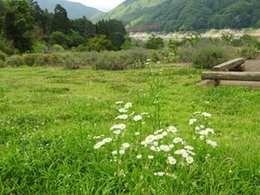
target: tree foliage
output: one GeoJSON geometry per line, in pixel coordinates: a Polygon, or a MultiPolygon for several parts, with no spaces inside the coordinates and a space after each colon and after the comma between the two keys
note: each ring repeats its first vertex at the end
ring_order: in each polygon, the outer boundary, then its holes
{"type": "Polygon", "coordinates": [[[13,43],[14,47],[18,49],[19,51],[24,52],[31,50],[33,44],[32,42],[32,38],[33,22],[33,18],[31,15],[31,9],[29,5],[26,0],[21,0],[17,1],[15,0],[11,0],[7,6],[7,8],[5,14],[5,18],[4,25],[3,29],[5,37],[9,40],[14,42],[13,43]]]}

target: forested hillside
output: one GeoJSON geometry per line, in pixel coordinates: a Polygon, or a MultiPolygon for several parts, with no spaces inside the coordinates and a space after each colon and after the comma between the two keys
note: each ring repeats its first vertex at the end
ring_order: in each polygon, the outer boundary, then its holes
{"type": "Polygon", "coordinates": [[[216,29],[229,28],[233,28],[237,29],[251,27],[260,28],[260,4],[259,0],[160,0],[162,1],[154,0],[127,0],[114,9],[107,13],[96,15],[90,19],[94,21],[103,18],[114,18],[122,21],[127,26],[149,25],[154,24],[161,25],[160,31],[165,31],[167,32],[184,30],[182,31],[196,30],[216,28],[216,29]]]}

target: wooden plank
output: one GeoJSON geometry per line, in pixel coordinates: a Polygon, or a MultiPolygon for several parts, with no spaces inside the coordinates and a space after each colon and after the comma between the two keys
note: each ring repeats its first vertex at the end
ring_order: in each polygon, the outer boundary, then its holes
{"type": "Polygon", "coordinates": [[[217,72],[202,72],[201,77],[203,79],[221,80],[230,80],[247,81],[260,81],[260,72],[221,72],[215,71],[217,72]]]}
{"type": "Polygon", "coordinates": [[[243,58],[237,58],[232,60],[231,60],[215,66],[213,68],[212,66],[212,71],[228,71],[233,69],[237,67],[242,65],[245,61],[245,59],[243,58]]]}

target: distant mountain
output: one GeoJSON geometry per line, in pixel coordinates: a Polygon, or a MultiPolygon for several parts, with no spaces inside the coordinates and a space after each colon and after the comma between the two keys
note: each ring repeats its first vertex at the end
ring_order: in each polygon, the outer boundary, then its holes
{"type": "Polygon", "coordinates": [[[84,16],[88,18],[89,18],[94,15],[100,13],[102,13],[102,11],[92,7],[88,7],[80,3],[72,2],[64,0],[34,0],[37,1],[40,7],[44,10],[46,9],[50,12],[54,12],[54,10],[57,4],[60,4],[62,7],[66,9],[68,16],[71,19],[81,18],[84,16]]]}
{"type": "Polygon", "coordinates": [[[159,0],[126,0],[115,8],[106,13],[101,13],[93,16],[89,19],[95,22],[101,19],[117,19],[122,21],[127,26],[156,25],[162,25],[158,30],[168,32],[184,30],[184,31],[191,30],[197,30],[214,28],[218,29],[221,28],[232,28],[237,29],[251,27],[260,28],[260,5],[259,0],[159,0]]]}

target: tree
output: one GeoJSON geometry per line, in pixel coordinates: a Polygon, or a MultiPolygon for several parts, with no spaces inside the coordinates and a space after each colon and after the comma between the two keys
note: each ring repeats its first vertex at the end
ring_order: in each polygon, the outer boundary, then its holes
{"type": "Polygon", "coordinates": [[[78,19],[72,20],[71,21],[71,28],[75,31],[79,32],[81,36],[82,36],[87,40],[94,37],[96,33],[96,29],[95,25],[84,16],[83,17],[78,19]]]}
{"type": "Polygon", "coordinates": [[[64,8],[59,4],[57,4],[54,11],[53,21],[52,30],[55,31],[60,31],[64,33],[68,33],[70,28],[70,21],[67,15],[67,12],[65,8],[64,8]]]}
{"type": "Polygon", "coordinates": [[[160,49],[164,46],[163,39],[160,37],[158,37],[154,34],[152,34],[149,38],[149,40],[145,43],[144,47],[145,45],[145,48],[150,49],[160,49]]]}
{"type": "Polygon", "coordinates": [[[98,52],[106,50],[112,50],[113,46],[111,41],[107,39],[106,35],[101,35],[97,36],[93,38],[89,39],[88,43],[87,44],[88,47],[90,51],[95,50],[93,51],[98,51],[98,52]]]}
{"type": "Polygon", "coordinates": [[[67,35],[62,32],[58,31],[56,31],[52,33],[49,37],[49,43],[52,44],[57,44],[63,46],[64,48],[68,48],[72,43],[72,39],[67,35]]]}
{"type": "Polygon", "coordinates": [[[32,39],[33,23],[33,19],[31,15],[31,9],[29,5],[26,0],[21,0],[17,1],[15,0],[11,0],[8,5],[6,11],[4,25],[4,34],[7,39],[13,42],[14,47],[18,49],[19,51],[23,53],[32,49],[32,44],[33,46],[32,39]]]}
{"type": "Polygon", "coordinates": [[[5,5],[3,0],[0,0],[0,33],[3,27],[4,20],[5,10],[5,5]]]}

